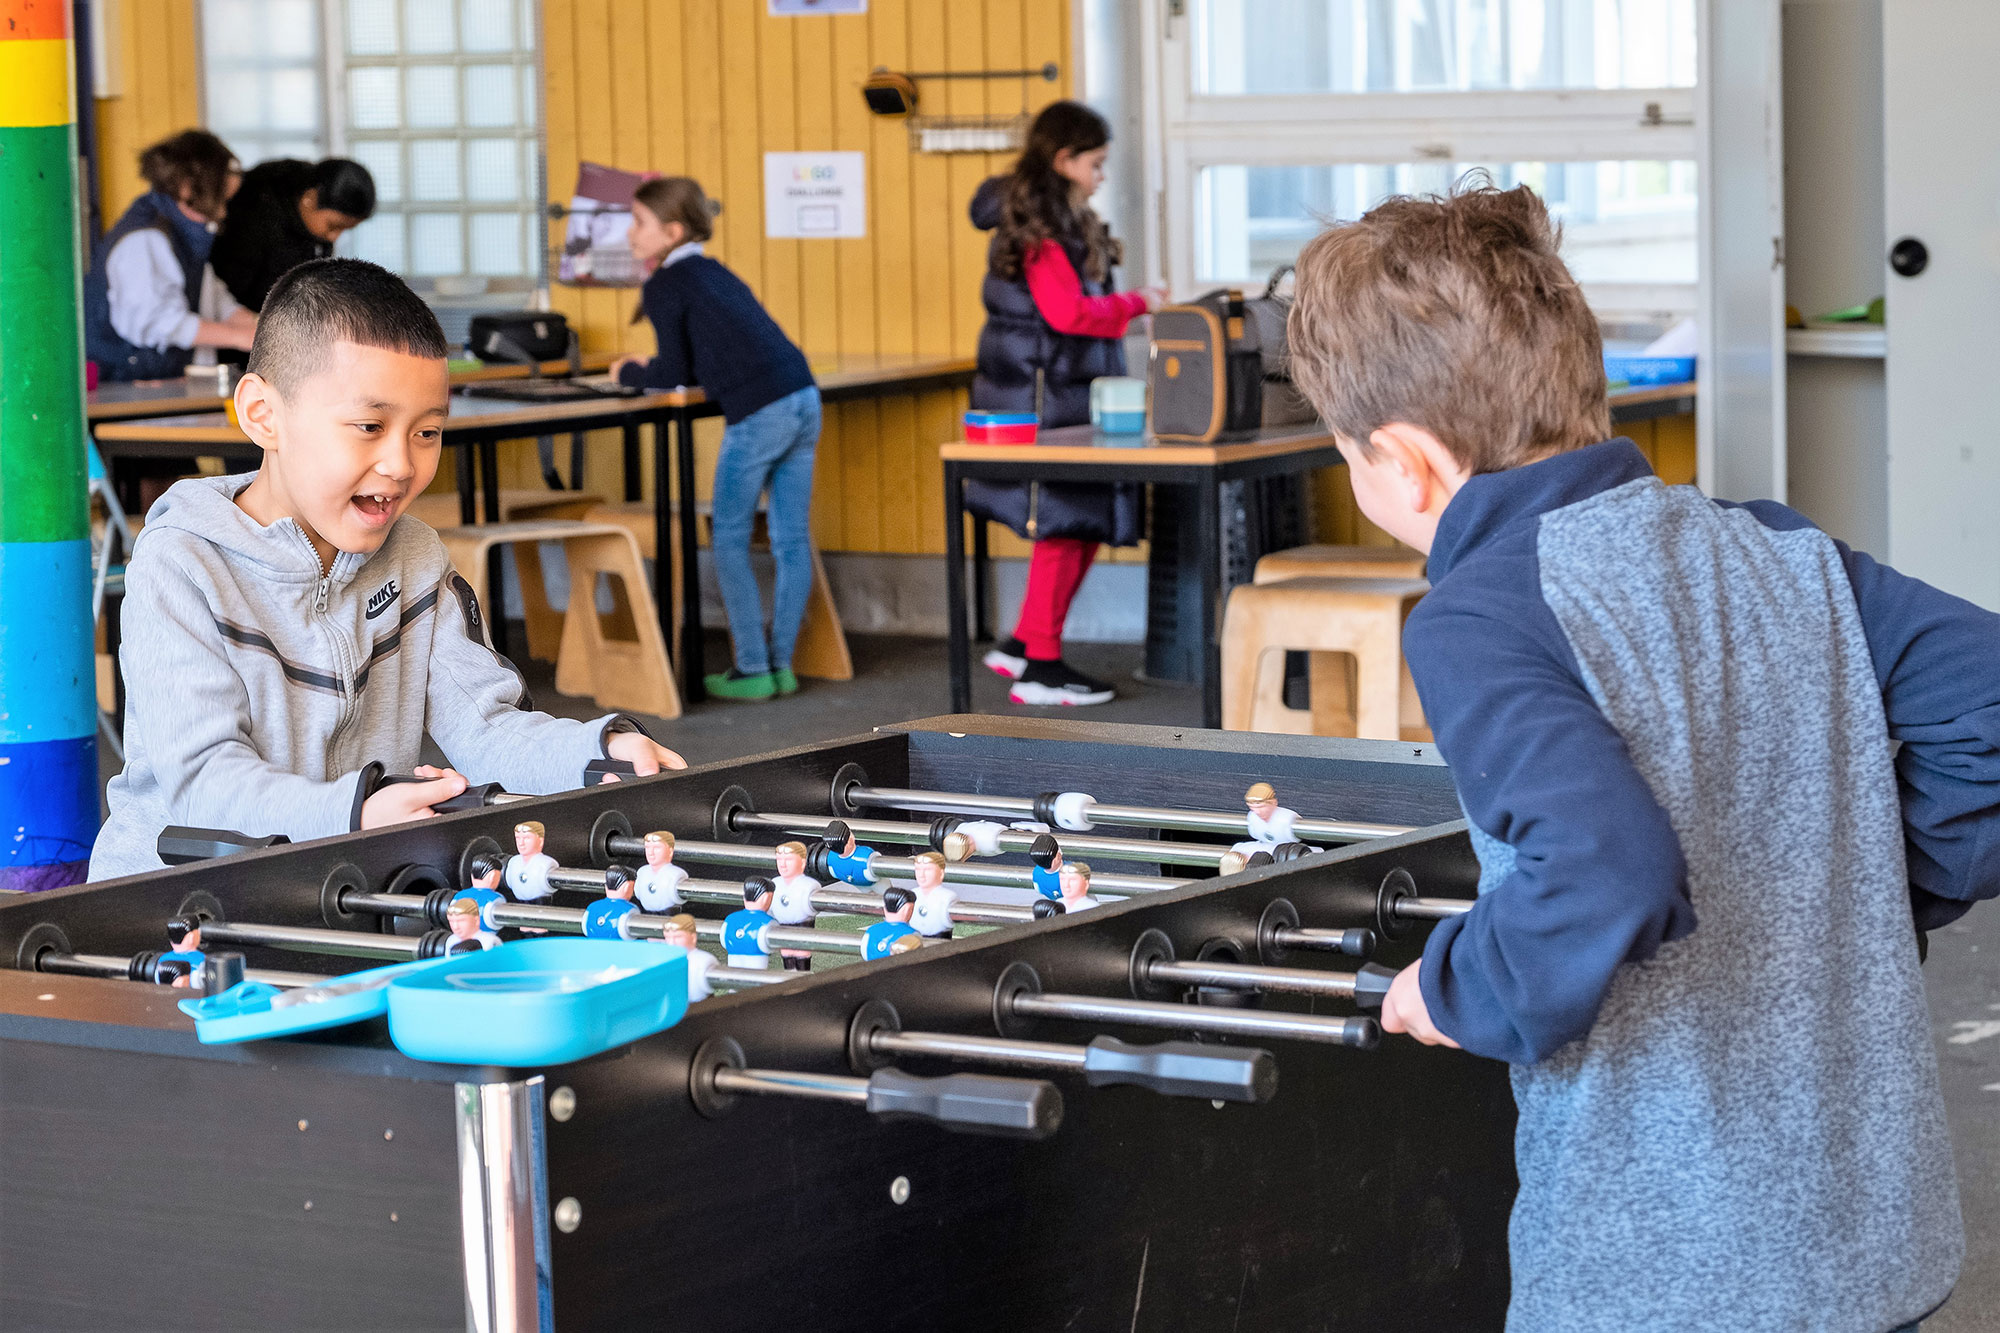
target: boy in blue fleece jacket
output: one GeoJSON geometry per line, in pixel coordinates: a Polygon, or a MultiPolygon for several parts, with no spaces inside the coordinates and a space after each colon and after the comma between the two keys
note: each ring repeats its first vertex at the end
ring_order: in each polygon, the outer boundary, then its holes
{"type": "Polygon", "coordinates": [[[2000,887],[2000,618],[1850,551],[1780,504],[1727,505],[1657,480],[1635,445],[1610,436],[1599,332],[1533,193],[1472,187],[1446,199],[1398,199],[1316,238],[1301,256],[1290,337],[1296,377],[1336,433],[1361,511],[1428,557],[1433,589],[1408,620],[1404,645],[1425,708],[1459,791],[1483,873],[1477,905],[1437,929],[1385,998],[1384,1028],[1511,1063],[1519,1109],[1510,1330],[1805,1330],[1876,1333],[1911,1327],[1950,1294],[1965,1247],[1919,960],[1919,937],[2000,887]]]}

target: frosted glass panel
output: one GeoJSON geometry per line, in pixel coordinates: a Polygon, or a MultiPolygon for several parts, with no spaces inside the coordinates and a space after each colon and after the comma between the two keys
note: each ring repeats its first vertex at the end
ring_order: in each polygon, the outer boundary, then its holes
{"type": "Polygon", "coordinates": [[[391,270],[400,272],[405,266],[404,219],[399,214],[387,214],[372,218],[348,234],[354,257],[371,261],[391,270]]]}
{"type": "Polygon", "coordinates": [[[512,0],[473,0],[464,6],[462,13],[462,36],[461,49],[468,52],[492,52],[513,50],[515,43],[515,6],[512,0]]]}
{"type": "Polygon", "coordinates": [[[395,0],[346,0],[347,24],[347,48],[350,56],[394,55],[398,49],[395,0]]]}
{"type": "Polygon", "coordinates": [[[539,95],[535,79],[535,69],[531,66],[523,66],[520,70],[522,123],[524,127],[533,127],[537,122],[539,102],[539,95]]]}
{"type": "Polygon", "coordinates": [[[482,202],[516,202],[522,195],[519,171],[520,149],[516,140],[509,138],[470,140],[466,142],[466,199],[482,202]]]}
{"type": "Polygon", "coordinates": [[[475,65],[464,68],[465,100],[465,122],[468,126],[488,128],[513,128],[517,122],[516,101],[517,75],[513,65],[475,65]]]}
{"type": "Polygon", "coordinates": [[[407,94],[406,125],[411,128],[445,128],[457,125],[457,70],[451,66],[411,66],[406,71],[406,90],[407,94]]]}
{"type": "MultiPolygon", "coordinates": [[[[412,54],[431,54],[452,52],[455,48],[453,0],[403,0],[405,49],[412,54]]],[[[467,8],[477,8],[485,0],[469,0],[467,8]]]]}
{"type": "Polygon", "coordinates": [[[349,124],[356,129],[399,129],[402,121],[398,86],[398,71],[394,68],[358,67],[348,70],[349,124]]]}
{"type": "Polygon", "coordinates": [[[415,214],[410,216],[410,245],[409,268],[415,275],[428,277],[457,275],[464,272],[463,237],[460,216],[455,213],[440,214],[415,214]]]}
{"type": "Polygon", "coordinates": [[[274,133],[316,133],[320,126],[319,77],[316,68],[275,68],[266,73],[268,104],[264,128],[274,133]]]}
{"type": "Polygon", "coordinates": [[[475,213],[470,220],[473,273],[486,276],[517,276],[523,273],[522,232],[519,213],[475,213]]]}
{"type": "MultiPolygon", "coordinates": [[[[264,53],[266,37],[257,24],[258,8],[254,0],[205,0],[202,28],[206,52],[211,60],[254,61],[264,53]]],[[[212,101],[222,88],[211,86],[208,90],[212,101]]]]}
{"type": "Polygon", "coordinates": [[[375,181],[378,205],[399,203],[404,197],[401,146],[397,141],[364,140],[350,142],[347,155],[368,169],[375,181]]]}
{"type": "Polygon", "coordinates": [[[225,137],[235,130],[255,130],[262,119],[263,90],[259,82],[248,77],[221,81],[209,89],[208,100],[209,122],[212,130],[225,137]]]}
{"type": "Polygon", "coordinates": [[[264,0],[254,6],[262,22],[258,55],[262,59],[277,62],[298,62],[316,59],[319,47],[319,23],[315,5],[309,0],[264,0]]]}
{"type": "Polygon", "coordinates": [[[458,141],[453,139],[439,140],[415,140],[409,144],[411,177],[410,197],[416,201],[437,202],[454,202],[462,196],[458,141]]]}

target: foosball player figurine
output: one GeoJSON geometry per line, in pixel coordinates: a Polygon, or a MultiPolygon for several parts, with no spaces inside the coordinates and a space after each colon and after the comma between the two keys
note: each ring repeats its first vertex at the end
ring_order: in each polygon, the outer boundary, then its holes
{"type": "Polygon", "coordinates": [[[689,1001],[693,1002],[708,998],[713,993],[708,974],[717,965],[715,957],[698,946],[695,917],[687,914],[675,914],[665,922],[659,941],[682,948],[687,954],[687,988],[689,1001]]]}
{"type": "Polygon", "coordinates": [[[849,825],[843,820],[835,819],[828,824],[822,836],[827,852],[826,860],[828,873],[842,882],[858,885],[873,884],[868,863],[877,854],[875,848],[859,845],[849,825]]]}
{"type": "Polygon", "coordinates": [[[1245,792],[1247,830],[1250,836],[1247,840],[1234,844],[1233,849],[1247,856],[1260,850],[1265,851],[1282,844],[1295,841],[1294,826],[1298,817],[1296,811],[1279,806],[1274,788],[1268,783],[1258,781],[1245,792]]]}
{"type": "Polygon", "coordinates": [[[548,882],[548,873],[558,863],[544,852],[546,829],[540,821],[523,821],[515,826],[514,835],[517,854],[508,861],[504,877],[506,888],[518,902],[534,902],[550,897],[554,891],[548,882]]]}
{"type": "Polygon", "coordinates": [[[1031,843],[1030,856],[1033,863],[1032,876],[1034,887],[1045,899],[1056,900],[1061,898],[1060,878],[1064,860],[1058,841],[1052,834],[1040,834],[1031,843]]]}
{"type": "Polygon", "coordinates": [[[871,925],[864,931],[863,960],[872,960],[889,956],[900,941],[907,938],[920,944],[921,938],[915,928],[909,924],[915,908],[915,895],[909,890],[899,887],[889,887],[882,894],[884,917],[882,921],[871,925]]]}
{"type": "Polygon", "coordinates": [[[729,914],[723,921],[722,938],[727,965],[739,968],[768,969],[769,961],[765,932],[776,923],[769,910],[776,890],[771,880],[761,876],[751,876],[744,881],[744,909],[729,914]]]}
{"type": "Polygon", "coordinates": [[[161,956],[156,974],[166,979],[174,987],[200,989],[202,968],[205,961],[201,936],[202,917],[190,914],[172,917],[167,924],[167,935],[172,950],[161,956]]]}
{"type": "MultiPolygon", "coordinates": [[[[773,920],[782,925],[809,928],[816,924],[816,913],[811,894],[821,887],[820,882],[804,874],[808,849],[802,842],[788,841],[775,848],[776,869],[774,902],[770,909],[773,920]]],[[[803,949],[781,949],[782,964],[785,970],[809,971],[811,967],[811,952],[803,949]]]]}
{"type": "Polygon", "coordinates": [[[490,930],[491,924],[487,914],[492,903],[507,901],[500,889],[508,860],[496,852],[479,852],[472,858],[469,867],[472,884],[455,895],[454,902],[463,900],[473,903],[478,914],[482,929],[490,930]]]}
{"type": "Polygon", "coordinates": [[[1100,906],[1102,901],[1088,896],[1092,873],[1089,865],[1081,862],[1072,862],[1064,865],[1061,874],[1061,906],[1066,914],[1100,906]]]}
{"type": "Polygon", "coordinates": [[[603,939],[628,939],[629,919],[638,909],[634,901],[634,872],[623,866],[614,865],[605,870],[605,896],[584,909],[583,932],[586,938],[603,939]]]}
{"type": "Polygon", "coordinates": [[[949,939],[953,932],[952,910],[959,896],[944,884],[946,862],[943,854],[933,851],[921,851],[912,858],[915,883],[915,906],[910,922],[920,935],[932,939],[949,939]]]}
{"type": "Polygon", "coordinates": [[[665,831],[654,831],[644,835],[643,843],[645,863],[638,869],[635,882],[636,899],[647,913],[666,914],[676,912],[683,904],[679,886],[688,878],[687,872],[673,864],[676,841],[673,833],[665,831]]]}
{"type": "Polygon", "coordinates": [[[497,946],[501,941],[497,935],[482,928],[482,905],[471,897],[462,894],[453,898],[446,909],[447,923],[451,939],[446,943],[446,956],[479,951],[497,946]]]}

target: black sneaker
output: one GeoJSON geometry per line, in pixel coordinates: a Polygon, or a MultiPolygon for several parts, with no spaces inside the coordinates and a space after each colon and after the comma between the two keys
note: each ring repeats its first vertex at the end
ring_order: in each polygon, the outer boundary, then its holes
{"type": "Polygon", "coordinates": [[[1025,655],[1025,647],[1018,638],[1010,636],[995,645],[982,659],[983,665],[995,673],[1011,680],[1019,680],[1028,666],[1028,660],[1025,655]]]}
{"type": "Polygon", "coordinates": [[[1060,660],[1052,661],[1028,661],[1023,673],[1010,690],[1009,698],[1012,703],[1035,706],[1082,706],[1106,703],[1115,698],[1115,690],[1108,684],[1078,672],[1060,660]]]}

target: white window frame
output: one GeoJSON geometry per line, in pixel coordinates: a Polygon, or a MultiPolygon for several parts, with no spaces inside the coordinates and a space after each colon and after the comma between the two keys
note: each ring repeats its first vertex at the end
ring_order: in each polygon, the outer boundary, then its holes
{"type": "MultiPolygon", "coordinates": [[[[1330,163],[1655,161],[1697,158],[1696,88],[1216,95],[1196,93],[1192,80],[1192,17],[1177,0],[1163,0],[1143,6],[1144,149],[1148,196],[1155,204],[1144,220],[1145,250],[1154,268],[1149,277],[1183,296],[1202,289],[1197,269],[1198,173],[1210,165],[1321,166],[1330,163]]],[[[1590,284],[1585,293],[1597,308],[1664,309],[1693,305],[1695,285],[1590,284]]]]}

